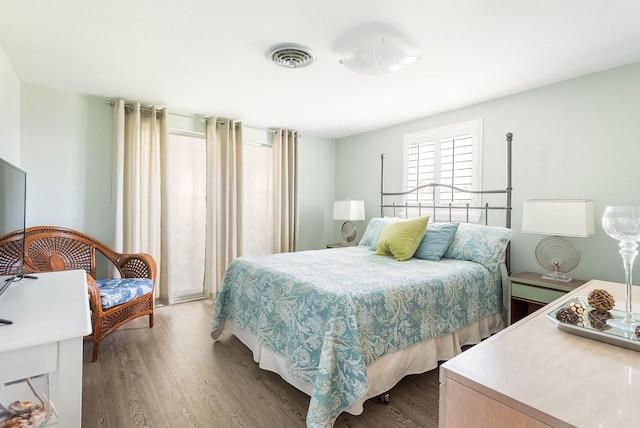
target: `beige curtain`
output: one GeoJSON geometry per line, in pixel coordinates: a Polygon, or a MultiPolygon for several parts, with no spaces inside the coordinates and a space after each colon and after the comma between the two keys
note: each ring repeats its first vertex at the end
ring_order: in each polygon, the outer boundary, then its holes
{"type": "Polygon", "coordinates": [[[114,100],[113,125],[113,179],[112,188],[114,216],[114,249],[126,253],[144,252],[152,255],[158,265],[158,286],[156,290],[157,297],[165,298],[168,294],[168,272],[164,269],[168,264],[170,256],[167,248],[161,243],[166,241],[162,236],[168,236],[168,218],[162,214],[169,211],[162,208],[169,202],[164,196],[168,190],[166,151],[168,136],[166,112],[155,107],[143,107],[138,103],[125,104],[124,99],[114,100]]]}
{"type": "Polygon", "coordinates": [[[242,127],[241,122],[224,119],[208,118],[206,130],[207,172],[207,189],[206,222],[207,226],[205,248],[205,295],[214,296],[218,293],[224,274],[229,263],[242,254],[242,217],[241,212],[242,190],[242,127]]]}
{"type": "Polygon", "coordinates": [[[298,251],[298,231],[299,225],[297,172],[298,164],[298,144],[299,136],[298,132],[284,129],[277,129],[273,134],[274,170],[274,196],[275,216],[274,251],[277,253],[298,251]]]}

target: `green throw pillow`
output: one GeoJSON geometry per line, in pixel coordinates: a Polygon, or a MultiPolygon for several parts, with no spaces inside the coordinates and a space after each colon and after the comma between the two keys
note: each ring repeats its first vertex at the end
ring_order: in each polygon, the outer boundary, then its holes
{"type": "Polygon", "coordinates": [[[420,217],[420,218],[389,224],[384,228],[380,236],[375,254],[384,255],[391,254],[397,261],[403,261],[411,259],[421,242],[426,232],[429,217],[420,217]]]}

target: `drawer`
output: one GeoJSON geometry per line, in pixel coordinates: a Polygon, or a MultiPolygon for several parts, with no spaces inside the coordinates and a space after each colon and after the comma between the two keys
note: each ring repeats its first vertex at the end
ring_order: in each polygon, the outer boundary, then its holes
{"type": "Polygon", "coordinates": [[[519,284],[520,283],[511,282],[511,296],[514,298],[524,299],[544,303],[549,303],[565,295],[566,293],[559,291],[537,287],[535,286],[519,284]]]}
{"type": "Polygon", "coordinates": [[[49,343],[0,353],[0,383],[8,382],[42,374],[54,372],[58,370],[58,342],[49,343]]]}

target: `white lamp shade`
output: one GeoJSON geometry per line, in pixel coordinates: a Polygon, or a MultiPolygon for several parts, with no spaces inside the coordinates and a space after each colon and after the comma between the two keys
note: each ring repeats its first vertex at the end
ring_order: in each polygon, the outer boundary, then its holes
{"type": "Polygon", "coordinates": [[[333,211],[333,219],[336,220],[355,221],[360,220],[365,220],[364,201],[352,200],[348,200],[344,201],[335,201],[333,211]]]}
{"type": "Polygon", "coordinates": [[[524,200],[523,210],[522,233],[542,234],[546,235],[576,237],[588,237],[595,233],[593,206],[593,200],[584,200],[538,199],[524,200]]]}

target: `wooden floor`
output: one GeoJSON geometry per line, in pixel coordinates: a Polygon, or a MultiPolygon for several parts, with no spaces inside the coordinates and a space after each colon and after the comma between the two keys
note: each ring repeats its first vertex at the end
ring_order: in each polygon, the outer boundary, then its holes
{"type": "MultiPolygon", "coordinates": [[[[148,317],[135,320],[114,333],[102,342],[98,362],[91,363],[91,342],[84,342],[82,426],[88,428],[173,427],[305,427],[305,419],[310,397],[286,383],[276,374],[259,369],[248,349],[234,337],[225,333],[220,341],[214,342],[208,333],[214,304],[210,299],[156,308],[155,327],[148,329],[148,317]]],[[[334,427],[436,427],[438,418],[438,369],[423,374],[408,376],[391,390],[391,403],[387,405],[373,399],[366,402],[363,413],[357,416],[341,413],[334,427]]]]}

